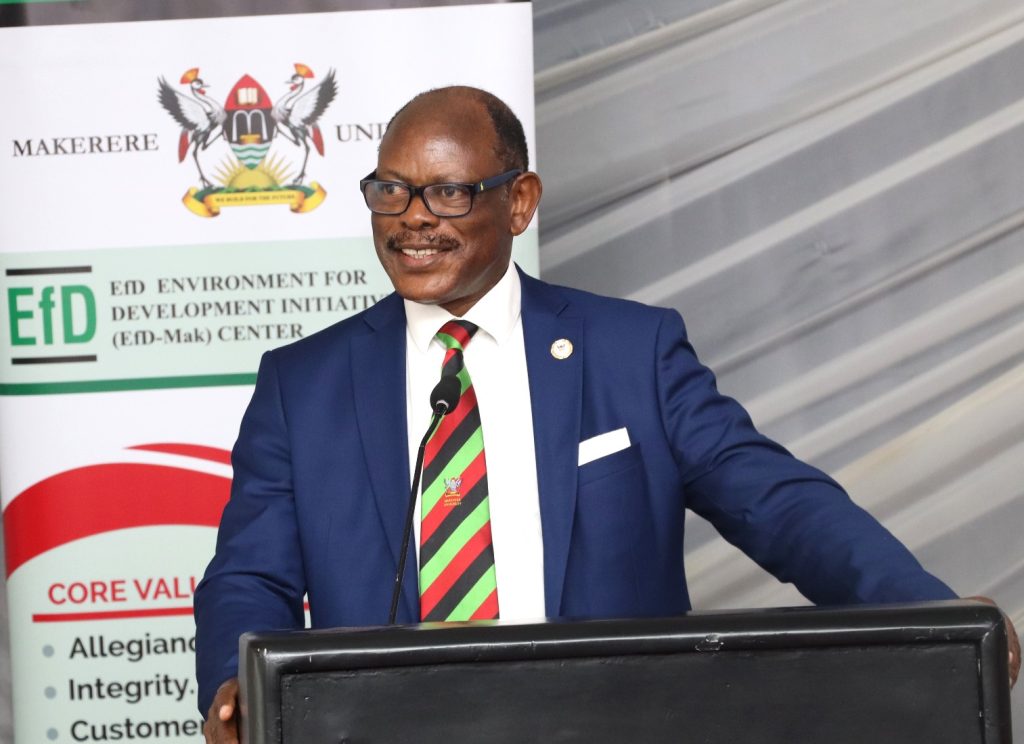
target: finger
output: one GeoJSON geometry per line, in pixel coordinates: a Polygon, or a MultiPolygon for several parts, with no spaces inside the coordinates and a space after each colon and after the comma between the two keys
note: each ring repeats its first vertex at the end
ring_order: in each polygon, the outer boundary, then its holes
{"type": "Polygon", "coordinates": [[[218,718],[223,721],[231,718],[237,705],[238,685],[237,679],[229,679],[220,686],[217,690],[210,708],[210,714],[216,709],[218,718]]]}
{"type": "Polygon", "coordinates": [[[206,722],[203,731],[206,742],[206,744],[238,744],[238,735],[237,726],[234,721],[226,722],[211,719],[206,722]]]}
{"type": "MultiPolygon", "coordinates": [[[[1016,684],[1020,669],[1021,651],[1020,640],[1013,622],[1007,613],[1002,612],[1007,639],[1008,651],[1008,669],[1009,683],[1011,688],[1016,684]]],[[[998,607],[992,599],[982,596],[974,596],[967,598],[969,599],[998,607]]]]}
{"type": "Polygon", "coordinates": [[[227,724],[215,723],[215,721],[207,721],[207,725],[203,729],[203,734],[206,738],[207,744],[239,744],[239,729],[233,724],[227,724]]]}
{"type": "Polygon", "coordinates": [[[1019,674],[1021,663],[1021,649],[1018,635],[1010,618],[1006,615],[1006,623],[1005,621],[1009,644],[1009,668],[1010,684],[1011,688],[1016,684],[1019,674]]]}
{"type": "Polygon", "coordinates": [[[226,744],[239,744],[237,724],[233,720],[223,724],[221,731],[222,731],[222,741],[226,744]]]}
{"type": "Polygon", "coordinates": [[[204,731],[208,744],[237,744],[237,724],[236,720],[238,685],[237,679],[230,679],[223,683],[218,689],[211,704],[204,731]]]}

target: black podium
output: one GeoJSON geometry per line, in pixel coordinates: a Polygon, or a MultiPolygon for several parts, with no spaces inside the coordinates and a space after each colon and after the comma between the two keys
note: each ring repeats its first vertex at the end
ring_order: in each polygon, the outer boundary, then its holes
{"type": "Polygon", "coordinates": [[[240,641],[243,741],[249,744],[362,744],[565,743],[838,744],[926,743],[931,744],[1007,744],[1011,742],[1006,633],[998,609],[972,602],[943,602],[835,609],[814,608],[691,614],[677,618],[524,624],[440,624],[383,628],[247,634],[240,641]]]}

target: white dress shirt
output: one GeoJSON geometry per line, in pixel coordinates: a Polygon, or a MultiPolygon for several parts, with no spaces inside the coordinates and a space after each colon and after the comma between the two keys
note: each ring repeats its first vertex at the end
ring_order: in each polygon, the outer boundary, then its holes
{"type": "MultiPolygon", "coordinates": [[[[500,617],[504,620],[535,620],[544,618],[543,553],[532,414],[521,314],[521,284],[515,265],[511,264],[501,280],[462,317],[480,327],[465,349],[464,361],[477,395],[484,441],[500,617]]],[[[407,336],[407,415],[410,474],[414,468],[417,449],[431,419],[430,394],[439,379],[445,348],[434,336],[444,323],[456,317],[439,306],[420,304],[406,300],[407,336]]],[[[419,516],[415,521],[417,553],[419,549],[419,516]]]]}

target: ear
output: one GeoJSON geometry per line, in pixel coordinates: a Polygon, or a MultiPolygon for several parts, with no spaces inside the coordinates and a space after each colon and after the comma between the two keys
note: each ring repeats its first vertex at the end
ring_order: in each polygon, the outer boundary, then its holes
{"type": "Polygon", "coordinates": [[[526,230],[534,216],[541,197],[543,188],[540,177],[535,172],[527,171],[516,178],[512,186],[510,197],[511,214],[510,229],[513,236],[518,236],[526,230]]]}

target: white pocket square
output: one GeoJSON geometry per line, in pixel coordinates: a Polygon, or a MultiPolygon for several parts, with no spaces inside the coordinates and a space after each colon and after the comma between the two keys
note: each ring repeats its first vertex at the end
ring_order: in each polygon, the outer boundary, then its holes
{"type": "Polygon", "coordinates": [[[626,428],[621,428],[591,438],[580,442],[579,449],[578,466],[582,465],[630,447],[630,439],[626,428]]]}

